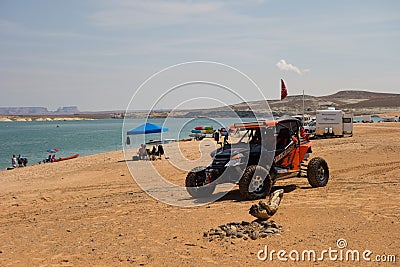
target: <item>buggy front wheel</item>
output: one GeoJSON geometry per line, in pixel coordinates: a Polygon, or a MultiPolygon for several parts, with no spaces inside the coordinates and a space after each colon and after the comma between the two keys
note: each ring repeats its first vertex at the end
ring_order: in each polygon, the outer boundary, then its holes
{"type": "Polygon", "coordinates": [[[193,169],[187,174],[185,185],[186,183],[186,189],[187,191],[192,197],[197,198],[203,198],[208,197],[213,194],[214,191],[216,186],[215,183],[207,183],[207,181],[205,171],[206,167],[197,167],[193,169]]]}
{"type": "Polygon", "coordinates": [[[257,165],[252,165],[247,167],[244,173],[239,182],[239,189],[241,194],[244,199],[252,200],[260,198],[265,198],[269,193],[271,189],[272,185],[272,180],[270,175],[267,169],[257,165]]]}

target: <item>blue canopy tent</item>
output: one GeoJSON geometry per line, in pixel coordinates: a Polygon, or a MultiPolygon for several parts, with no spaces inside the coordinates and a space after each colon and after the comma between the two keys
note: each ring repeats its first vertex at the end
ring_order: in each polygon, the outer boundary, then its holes
{"type": "Polygon", "coordinates": [[[164,132],[168,132],[168,128],[165,128],[161,126],[155,124],[149,123],[145,123],[135,128],[128,131],[127,130],[127,135],[146,134],[157,133],[164,132]]]}

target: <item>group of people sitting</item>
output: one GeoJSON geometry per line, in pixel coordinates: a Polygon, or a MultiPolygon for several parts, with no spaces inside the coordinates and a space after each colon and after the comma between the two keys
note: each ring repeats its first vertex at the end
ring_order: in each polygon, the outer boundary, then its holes
{"type": "Polygon", "coordinates": [[[43,160],[43,163],[51,163],[56,161],[55,154],[51,155],[49,155],[48,158],[43,160]]]}
{"type": "Polygon", "coordinates": [[[138,155],[140,160],[151,160],[162,159],[162,156],[164,156],[166,160],[167,158],[165,155],[164,149],[162,145],[160,143],[157,148],[155,145],[153,146],[152,150],[151,150],[145,147],[147,146],[143,144],[142,143],[140,149],[139,147],[138,155]]]}
{"type": "Polygon", "coordinates": [[[12,168],[21,167],[26,167],[28,162],[28,159],[25,157],[21,157],[21,156],[20,154],[17,158],[14,154],[12,157],[12,168]]]}

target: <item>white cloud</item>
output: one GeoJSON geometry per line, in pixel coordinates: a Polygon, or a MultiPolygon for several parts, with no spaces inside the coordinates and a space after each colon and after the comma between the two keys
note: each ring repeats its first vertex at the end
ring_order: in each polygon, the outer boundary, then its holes
{"type": "Polygon", "coordinates": [[[300,75],[302,74],[310,71],[310,69],[299,70],[301,69],[293,65],[288,63],[283,59],[281,59],[276,65],[278,68],[279,69],[283,71],[291,71],[295,72],[300,75]]]}

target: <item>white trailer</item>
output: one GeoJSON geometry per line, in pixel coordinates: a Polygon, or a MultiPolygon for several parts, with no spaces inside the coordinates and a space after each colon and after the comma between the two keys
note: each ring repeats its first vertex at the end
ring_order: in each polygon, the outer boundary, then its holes
{"type": "Polygon", "coordinates": [[[353,114],[346,114],[341,110],[337,110],[330,109],[326,110],[317,110],[316,115],[316,127],[315,136],[337,136],[341,137],[345,134],[352,134],[353,130],[353,114]]]}
{"type": "Polygon", "coordinates": [[[343,134],[348,134],[352,136],[353,132],[353,114],[351,113],[344,113],[343,116],[343,134]]]}

